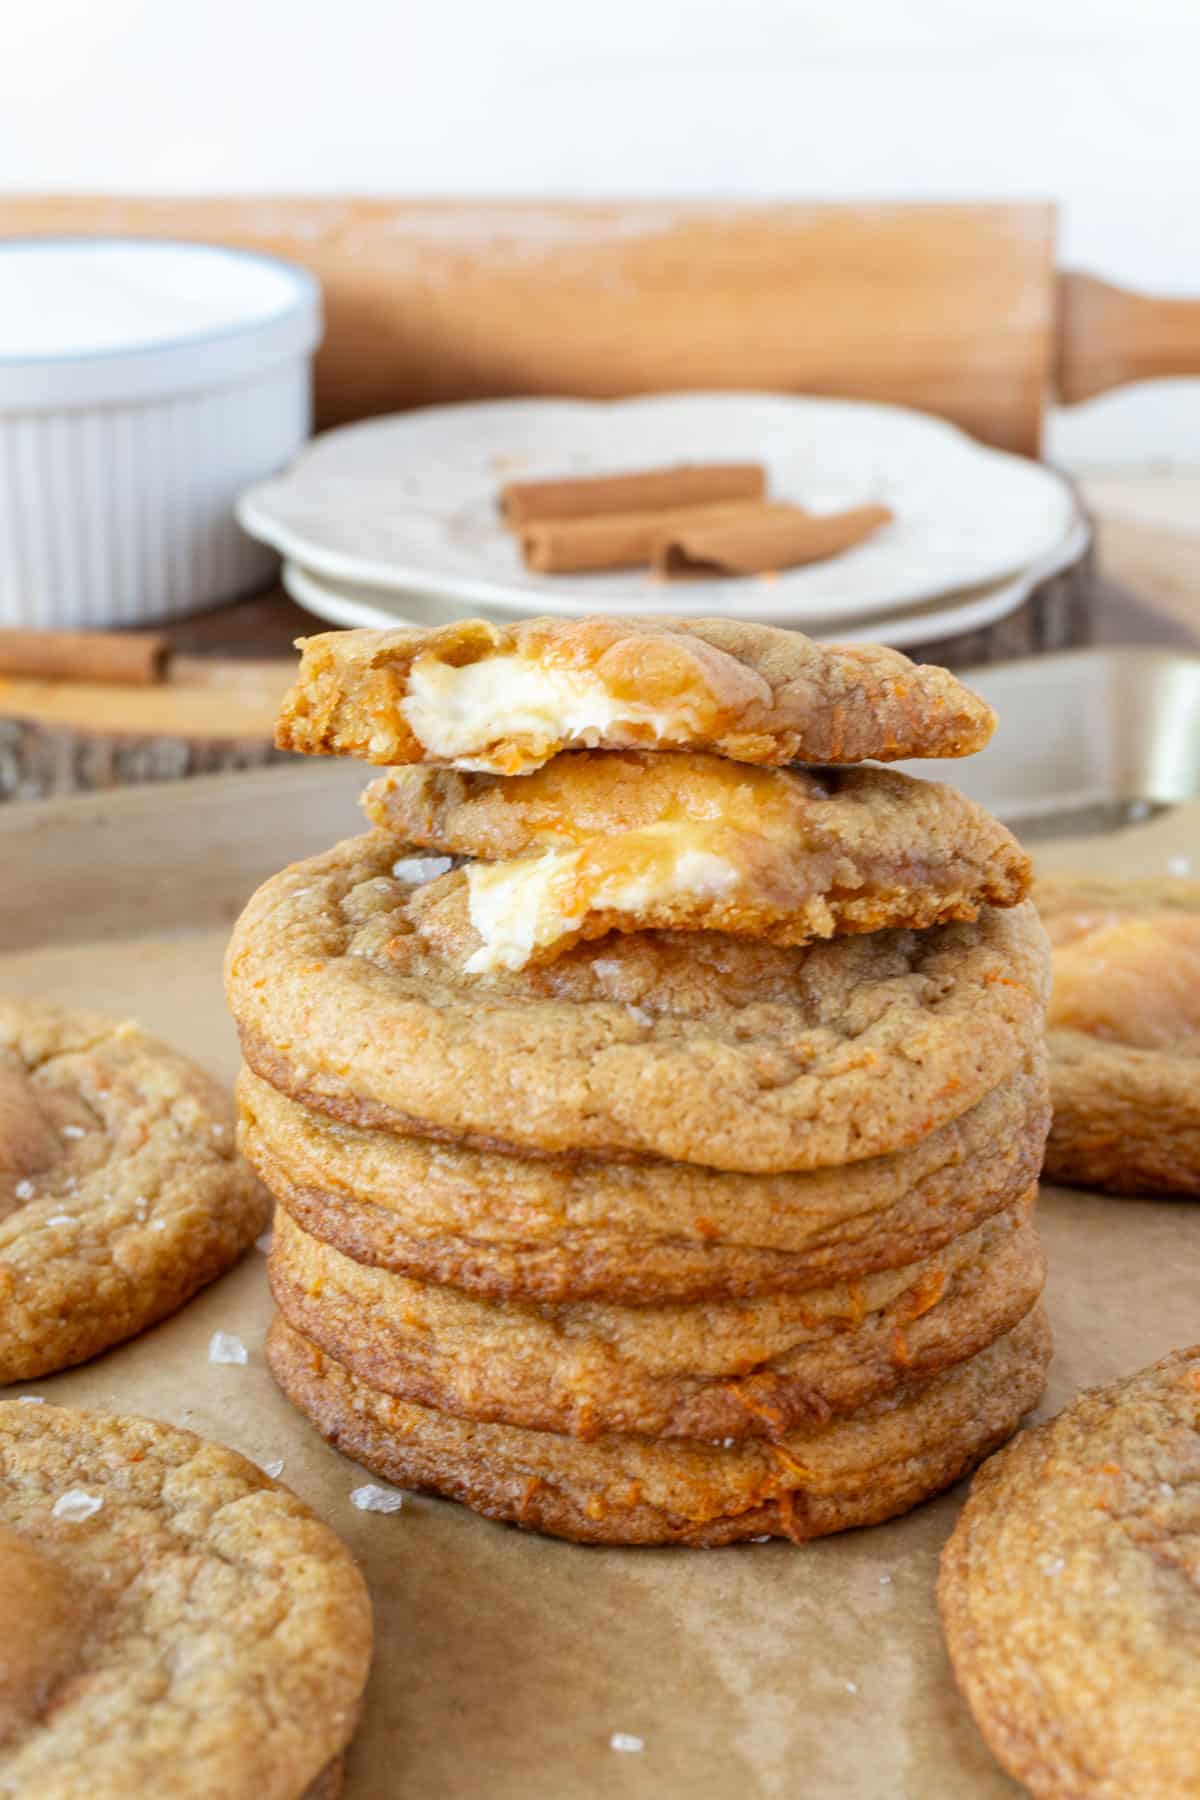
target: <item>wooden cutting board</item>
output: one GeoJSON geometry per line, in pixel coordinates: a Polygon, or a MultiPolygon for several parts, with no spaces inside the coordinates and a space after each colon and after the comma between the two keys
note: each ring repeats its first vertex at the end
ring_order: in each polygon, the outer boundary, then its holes
{"type": "Polygon", "coordinates": [[[78,681],[0,678],[0,800],[44,798],[54,794],[256,767],[290,758],[273,747],[273,729],[279,703],[294,674],[295,658],[252,661],[221,658],[174,657],[164,681],[144,687],[78,681]]]}

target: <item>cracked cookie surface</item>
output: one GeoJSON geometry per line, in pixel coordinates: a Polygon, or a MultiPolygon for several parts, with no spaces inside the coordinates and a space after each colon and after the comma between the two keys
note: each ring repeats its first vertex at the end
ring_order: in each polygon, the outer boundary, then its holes
{"type": "Polygon", "coordinates": [[[284,1393],[337,1448],[390,1481],[456,1498],[484,1515],[583,1543],[720,1545],[773,1534],[799,1541],[896,1516],[958,1480],[1010,1434],[1042,1392],[1052,1343],[1044,1314],[1037,1306],[1015,1329],[969,1361],[825,1426],[778,1440],[746,1439],[732,1445],[608,1436],[590,1442],[550,1433],[458,1419],[371,1389],[278,1318],[268,1335],[267,1358],[284,1393]]]}
{"type": "Polygon", "coordinates": [[[913,1380],[964,1361],[1015,1327],[1036,1302],[1044,1282],[1044,1261],[1032,1219],[1034,1192],[919,1263],[824,1288],[739,1302],[622,1307],[591,1301],[542,1306],[489,1302],[361,1264],[308,1234],[278,1207],[269,1266],[274,1299],[289,1323],[368,1385],[457,1416],[591,1438],[613,1432],[661,1438],[770,1438],[867,1404],[913,1380]]]}
{"type": "Polygon", "coordinates": [[[346,1547],[293,1495],[235,1452],[155,1421],[0,1401],[0,1794],[23,1800],[132,1800],[167,1791],[181,1800],[324,1800],[338,1791],[338,1761],[356,1725],[371,1649],[371,1609],[365,1586],[346,1547]]]}
{"type": "Polygon", "coordinates": [[[1200,1691],[1200,1350],[1176,1351],[1145,1371],[1083,1394],[1054,1419],[1022,1434],[980,1471],[942,1560],[939,1600],[955,1676],[989,1744],[1004,1767],[1041,1800],[1177,1800],[1200,1791],[1200,1736],[1195,1728],[1200,1691]]]}
{"type": "Polygon", "coordinates": [[[579,945],[547,966],[471,976],[463,973],[464,916],[439,902],[439,882],[414,890],[393,875],[397,840],[374,832],[291,867],[259,888],[235,928],[226,961],[227,992],[250,1068],[287,1094],[350,1124],[525,1151],[664,1158],[758,1172],[837,1165],[898,1150],[966,1111],[1022,1064],[1041,1032],[1049,962],[1046,936],[1030,904],[919,932],[895,929],[792,949],[713,932],[617,934],[597,946],[579,945]]]}
{"type": "Polygon", "coordinates": [[[901,1151],[837,1168],[752,1176],[684,1164],[517,1157],[349,1126],[297,1104],[245,1068],[237,1083],[241,1148],[269,1188],[304,1228],[361,1262],[496,1299],[654,1301],[720,1299],[799,1290],[917,1261],[1013,1202],[1038,1178],[1050,1113],[1044,1053],[1039,1045],[1024,1066],[965,1113],[901,1151]]]}
{"type": "Polygon", "coordinates": [[[1034,897],[1053,943],[1053,988],[1048,1015],[1053,1114],[1045,1168],[1050,1180],[1116,1192],[1200,1194],[1200,882],[1168,877],[1123,881],[1064,874],[1039,878],[1034,897]]]}
{"type": "Polygon", "coordinates": [[[130,1025],[97,1015],[23,1002],[0,1002],[0,1382],[24,1380],[81,1362],[165,1318],[235,1262],[263,1230],[269,1214],[268,1197],[237,1151],[232,1097],[195,1064],[130,1025]]]}

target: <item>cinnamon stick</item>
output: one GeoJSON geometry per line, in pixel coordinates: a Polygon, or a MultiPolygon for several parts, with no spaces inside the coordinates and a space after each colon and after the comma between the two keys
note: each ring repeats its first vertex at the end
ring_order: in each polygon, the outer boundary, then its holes
{"type": "Polygon", "coordinates": [[[763,499],[766,491],[766,471],[759,463],[713,463],[582,478],[510,483],[500,489],[499,505],[506,524],[514,531],[537,521],[658,510],[726,501],[763,499]]]}
{"type": "Polygon", "coordinates": [[[157,633],[42,631],[0,627],[0,677],[59,679],[118,685],[147,686],[162,680],[170,650],[167,637],[157,633]]]}
{"type": "Polygon", "coordinates": [[[746,514],[767,514],[792,510],[785,507],[774,508],[767,502],[735,501],[707,505],[543,521],[521,527],[518,539],[526,566],[543,574],[623,569],[650,564],[656,544],[678,526],[695,521],[708,524],[731,523],[746,514]]]}
{"type": "Polygon", "coordinates": [[[824,560],[844,552],[862,542],[892,520],[893,514],[884,506],[870,505],[835,514],[811,514],[797,507],[761,507],[745,509],[738,518],[722,520],[676,518],[654,543],[652,557],[654,568],[668,577],[708,574],[735,575],[771,572],[824,560]]]}

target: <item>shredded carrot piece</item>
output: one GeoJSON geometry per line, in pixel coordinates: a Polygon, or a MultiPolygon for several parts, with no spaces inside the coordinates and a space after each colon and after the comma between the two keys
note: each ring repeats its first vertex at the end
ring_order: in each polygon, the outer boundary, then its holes
{"type": "Polygon", "coordinates": [[[725,1389],[749,1414],[763,1420],[774,1430],[781,1429],[784,1418],[778,1409],[765,1402],[759,1401],[735,1384],[725,1384],[725,1389]]]}
{"type": "Polygon", "coordinates": [[[810,1480],[812,1472],[798,1461],[779,1445],[775,1444],[771,1446],[772,1453],[780,1465],[803,1480],[810,1480]]]}
{"type": "Polygon", "coordinates": [[[931,1271],[919,1281],[909,1295],[905,1311],[909,1323],[933,1309],[941,1298],[945,1290],[947,1278],[945,1270],[940,1268],[931,1271]]]}
{"type": "Polygon", "coordinates": [[[531,1502],[546,1484],[541,1477],[531,1477],[527,1481],[520,1497],[517,1508],[519,1518],[523,1521],[526,1517],[531,1502]]]}
{"type": "Polygon", "coordinates": [[[778,1503],[782,1517],[781,1521],[785,1534],[791,1542],[798,1543],[805,1541],[805,1535],[800,1529],[796,1520],[796,1493],[790,1490],[779,1497],[778,1503]]]}

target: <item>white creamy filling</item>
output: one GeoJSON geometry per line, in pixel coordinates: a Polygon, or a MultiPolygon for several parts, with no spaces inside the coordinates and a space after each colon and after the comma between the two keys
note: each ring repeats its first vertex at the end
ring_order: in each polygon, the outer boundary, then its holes
{"type": "Polygon", "coordinates": [[[466,769],[511,771],[511,764],[487,755],[488,747],[506,739],[528,746],[543,761],[547,750],[563,742],[592,747],[619,726],[648,727],[656,740],[688,728],[687,707],[666,711],[631,700],[615,700],[601,680],[587,671],[546,668],[513,653],[454,667],[429,656],[419,657],[410,669],[407,695],[400,709],[415,736],[428,752],[466,769]]]}
{"type": "MultiPolygon", "coordinates": [[[[589,911],[642,911],[677,897],[717,898],[731,891],[742,879],[735,865],[712,852],[690,848],[682,850],[661,870],[623,877],[619,869],[591,880],[578,879],[584,850],[550,851],[541,856],[494,864],[472,863],[467,868],[469,918],[483,942],[465,963],[467,973],[522,969],[535,951],[545,948],[579,926],[589,911]]],[[[648,837],[671,831],[668,826],[632,835],[648,837]]]]}

